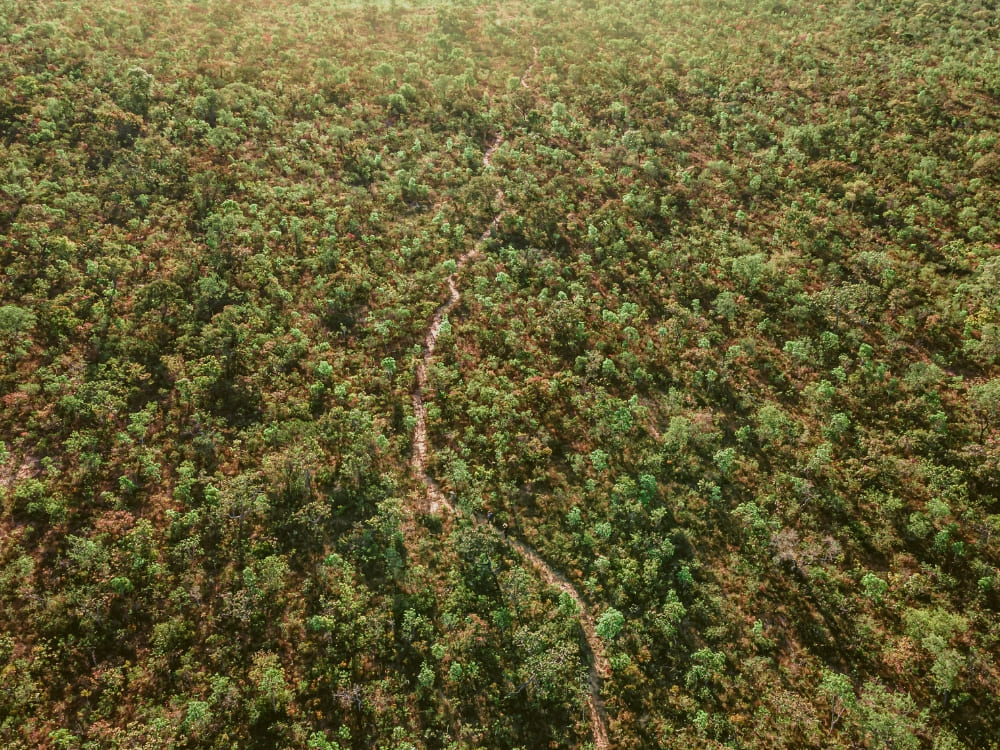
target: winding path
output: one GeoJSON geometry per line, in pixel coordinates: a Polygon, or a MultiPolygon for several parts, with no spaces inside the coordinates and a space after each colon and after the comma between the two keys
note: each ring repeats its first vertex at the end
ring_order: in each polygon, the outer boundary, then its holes
{"type": "Polygon", "coordinates": [[[571,583],[555,570],[531,547],[519,540],[511,538],[510,543],[538,572],[547,583],[567,593],[576,603],[580,612],[580,622],[587,646],[589,666],[588,682],[589,686],[588,703],[593,721],[594,746],[599,750],[608,750],[611,746],[609,740],[607,724],[607,716],[600,693],[603,679],[611,674],[610,668],[602,642],[596,634],[594,621],[576,589],[571,583]]]}
{"type": "MultiPolygon", "coordinates": [[[[412,396],[412,404],[416,422],[414,431],[411,470],[426,486],[429,512],[439,513],[445,510],[458,515],[459,509],[442,490],[439,484],[427,471],[428,436],[426,422],[427,411],[424,402],[429,367],[434,356],[442,325],[446,317],[460,301],[461,293],[458,284],[458,274],[466,264],[482,256],[482,247],[495,231],[506,208],[504,191],[498,188],[496,196],[500,209],[489,225],[470,249],[457,258],[455,271],[447,278],[448,298],[435,312],[424,339],[423,352],[416,368],[416,381],[412,396]]],[[[579,593],[573,585],[542,558],[535,549],[519,539],[510,537],[506,540],[523,557],[545,582],[569,595],[578,606],[580,622],[585,639],[589,671],[588,705],[592,719],[593,744],[597,750],[610,750],[607,716],[601,696],[602,680],[611,673],[603,643],[596,633],[594,621],[579,593]]],[[[482,161],[483,168],[491,166],[493,155],[504,141],[502,134],[498,134],[485,151],[482,161]]],[[[534,56],[531,64],[520,77],[521,87],[528,88],[527,80],[537,61],[538,49],[533,47],[534,56]]],[[[473,522],[498,533],[483,517],[474,513],[473,522]]]]}

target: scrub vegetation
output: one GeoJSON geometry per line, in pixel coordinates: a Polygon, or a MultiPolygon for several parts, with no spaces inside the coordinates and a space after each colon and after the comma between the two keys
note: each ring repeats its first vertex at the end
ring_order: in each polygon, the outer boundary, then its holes
{"type": "Polygon", "coordinates": [[[11,750],[135,748],[831,748],[996,749],[1000,725],[1000,14],[994,0],[914,1],[638,0],[342,2],[338,0],[0,0],[0,745],[11,750]]]}

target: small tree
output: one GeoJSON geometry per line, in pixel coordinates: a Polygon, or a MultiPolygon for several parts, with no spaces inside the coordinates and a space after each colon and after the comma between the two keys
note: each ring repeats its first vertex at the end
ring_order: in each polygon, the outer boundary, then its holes
{"type": "Polygon", "coordinates": [[[839,673],[824,670],[822,679],[819,688],[820,693],[827,697],[830,703],[830,717],[829,732],[832,733],[836,725],[845,714],[856,706],[856,701],[853,686],[847,676],[839,673]]]}
{"type": "Polygon", "coordinates": [[[25,355],[28,351],[29,338],[26,332],[35,326],[36,316],[30,311],[15,305],[2,305],[0,309],[0,344],[8,353],[8,362],[25,355]]]}
{"type": "Polygon", "coordinates": [[[972,411],[976,418],[980,429],[979,442],[983,442],[988,431],[1000,422],[1000,379],[994,379],[984,383],[971,386],[968,390],[969,401],[972,411]]]}
{"type": "Polygon", "coordinates": [[[862,577],[861,582],[863,588],[866,596],[872,601],[878,604],[882,603],[885,595],[888,590],[888,585],[886,581],[873,573],[869,572],[862,577]]]}
{"type": "Polygon", "coordinates": [[[289,703],[292,699],[292,693],[287,685],[285,673],[276,654],[268,652],[260,652],[253,657],[253,666],[250,671],[250,678],[255,685],[258,693],[258,701],[263,702],[269,707],[272,712],[277,712],[289,703]]]}
{"type": "Polygon", "coordinates": [[[595,628],[597,635],[606,641],[611,641],[618,635],[624,626],[625,622],[624,616],[621,612],[611,606],[601,615],[596,624],[595,628]]]}

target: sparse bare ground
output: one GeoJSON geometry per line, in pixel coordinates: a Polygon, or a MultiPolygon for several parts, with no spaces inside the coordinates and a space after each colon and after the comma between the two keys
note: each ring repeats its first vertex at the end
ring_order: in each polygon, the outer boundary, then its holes
{"type": "Polygon", "coordinates": [[[18,460],[11,456],[5,465],[0,462],[0,489],[7,491],[13,488],[15,483],[37,476],[40,471],[40,461],[30,454],[26,454],[18,460]]]}

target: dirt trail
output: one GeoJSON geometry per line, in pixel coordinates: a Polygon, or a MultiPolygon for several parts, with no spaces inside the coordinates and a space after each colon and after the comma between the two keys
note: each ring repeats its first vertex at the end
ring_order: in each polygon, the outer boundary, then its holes
{"type": "MultiPolygon", "coordinates": [[[[448,298],[434,313],[423,343],[423,354],[416,367],[416,382],[412,397],[415,421],[411,468],[413,472],[425,485],[428,497],[428,508],[431,513],[440,513],[446,510],[458,515],[459,509],[427,471],[428,438],[426,423],[427,412],[424,397],[427,387],[428,370],[432,362],[444,320],[462,298],[458,283],[458,275],[465,265],[481,256],[482,248],[498,226],[502,215],[506,210],[505,196],[502,189],[497,189],[496,198],[500,209],[474,245],[457,259],[457,269],[447,278],[448,298]]],[[[597,750],[611,750],[606,713],[601,695],[602,679],[610,675],[610,668],[602,642],[596,633],[594,621],[578,591],[568,580],[554,569],[530,545],[511,537],[507,541],[531,566],[546,583],[563,591],[573,599],[580,611],[579,617],[585,639],[589,671],[588,705],[592,719],[593,744],[597,750]]],[[[491,167],[493,155],[505,140],[499,133],[485,150],[482,162],[483,168],[491,167]]],[[[537,61],[538,49],[533,47],[533,61],[520,78],[521,87],[528,88],[527,80],[537,61]]],[[[472,518],[476,524],[491,528],[484,518],[476,515],[472,518]]]]}
{"type": "Polygon", "coordinates": [[[515,539],[509,539],[510,544],[525,558],[529,561],[547,583],[567,593],[576,603],[580,611],[580,622],[584,633],[587,646],[589,666],[588,681],[589,685],[588,704],[593,721],[594,746],[599,750],[606,750],[611,747],[608,734],[606,713],[601,694],[602,681],[612,673],[601,641],[596,633],[594,621],[575,587],[552,567],[532,548],[525,543],[515,539]]]}

